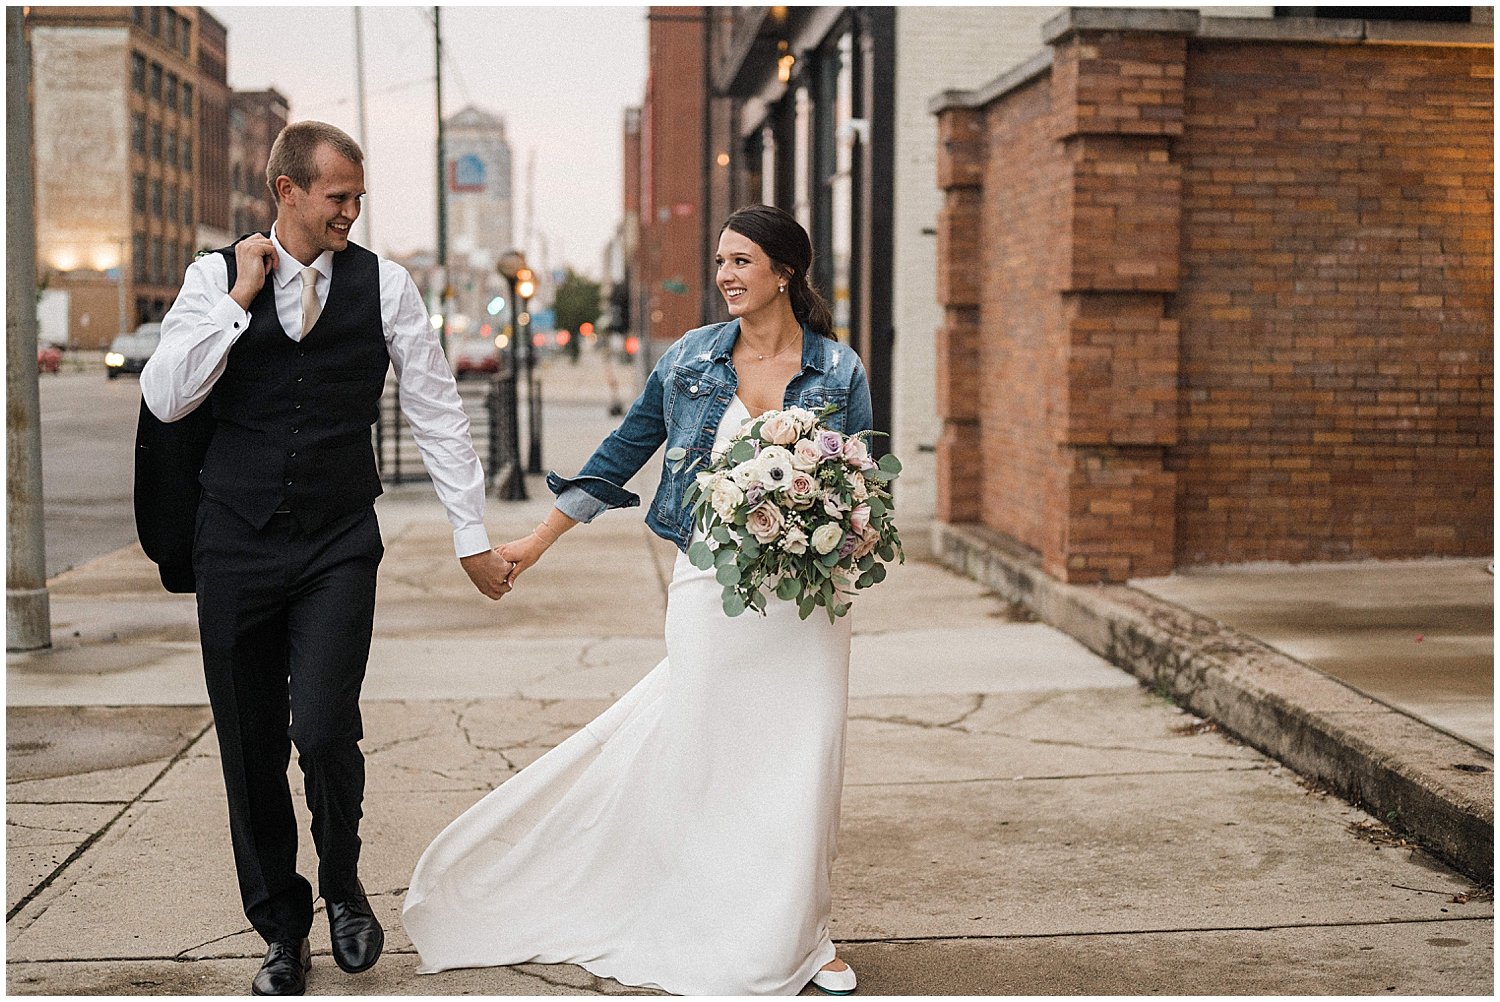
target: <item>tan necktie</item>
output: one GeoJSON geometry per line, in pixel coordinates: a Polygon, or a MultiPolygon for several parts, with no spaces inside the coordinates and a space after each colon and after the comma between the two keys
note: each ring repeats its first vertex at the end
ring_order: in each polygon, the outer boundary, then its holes
{"type": "Polygon", "coordinates": [[[302,286],[301,295],[302,319],[302,333],[305,337],[318,320],[322,308],[316,293],[316,282],[318,275],[318,270],[314,267],[309,266],[301,271],[302,286]]]}

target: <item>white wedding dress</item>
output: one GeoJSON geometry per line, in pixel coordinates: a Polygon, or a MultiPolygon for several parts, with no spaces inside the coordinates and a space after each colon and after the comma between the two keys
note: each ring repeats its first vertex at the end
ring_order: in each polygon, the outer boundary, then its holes
{"type": "MultiPolygon", "coordinates": [[[[822,608],[800,621],[794,604],[771,598],[766,615],[725,616],[714,571],[699,571],[679,552],[668,594],[665,659],[601,716],[493,791],[447,827],[425,851],[413,875],[403,910],[404,924],[421,957],[420,972],[527,963],[571,963],[618,982],[685,995],[795,995],[836,953],[829,934],[830,879],[840,818],[850,642],[848,615],[831,624],[822,608]]],[[[737,430],[749,413],[736,396],[720,424],[720,437],[737,430]]]]}

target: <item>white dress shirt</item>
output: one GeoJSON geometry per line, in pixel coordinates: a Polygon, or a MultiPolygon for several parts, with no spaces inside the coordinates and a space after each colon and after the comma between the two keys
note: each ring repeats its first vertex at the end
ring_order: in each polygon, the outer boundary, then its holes
{"type": "MultiPolygon", "coordinates": [[[[454,532],[455,551],[460,558],[491,548],[483,522],[485,493],[483,471],[469,435],[469,425],[452,374],[415,282],[403,267],[379,257],[380,312],[384,336],[400,389],[400,404],[454,532]]],[[[181,418],[202,404],[225,368],[231,347],[248,326],[251,317],[229,296],[228,271],[222,255],[214,253],[201,256],[188,267],[181,290],[162,322],[161,341],[140,376],[145,404],[159,420],[170,422],[181,418]]],[[[300,263],[282,247],[273,229],[271,237],[279,263],[267,280],[273,283],[277,315],[286,334],[295,342],[302,339],[300,263]]],[[[332,274],[332,253],[325,251],[311,265],[320,273],[315,285],[319,302],[326,305],[332,274]]]]}

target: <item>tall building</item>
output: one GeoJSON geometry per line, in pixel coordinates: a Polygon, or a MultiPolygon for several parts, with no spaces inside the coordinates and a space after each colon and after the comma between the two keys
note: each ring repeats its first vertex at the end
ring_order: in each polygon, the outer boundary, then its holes
{"type": "Polygon", "coordinates": [[[233,239],[250,232],[267,230],[275,218],[275,202],[267,183],[266,168],[271,147],[275,139],[288,123],[289,107],[287,99],[272,87],[263,91],[234,91],[230,97],[228,159],[230,221],[233,239]]]}
{"type": "Polygon", "coordinates": [[[229,178],[230,132],[229,128],[230,92],[227,81],[227,28],[205,11],[200,17],[198,64],[200,69],[198,130],[199,140],[199,201],[196,234],[199,249],[223,247],[232,239],[229,178]]]}
{"type": "Polygon", "coordinates": [[[445,120],[446,177],[448,214],[449,284],[453,291],[451,330],[459,334],[476,331],[488,320],[487,305],[504,286],[494,267],[502,254],[517,246],[513,229],[512,153],[503,118],[469,105],[445,120]]]}

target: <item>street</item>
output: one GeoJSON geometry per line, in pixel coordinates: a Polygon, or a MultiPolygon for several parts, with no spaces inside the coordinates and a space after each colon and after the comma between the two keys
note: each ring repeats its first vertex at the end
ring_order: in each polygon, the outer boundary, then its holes
{"type": "Polygon", "coordinates": [[[136,538],[132,507],[133,447],[140,397],[137,377],[128,375],[110,380],[100,367],[40,376],[46,571],[48,578],[126,545],[136,538]]]}

